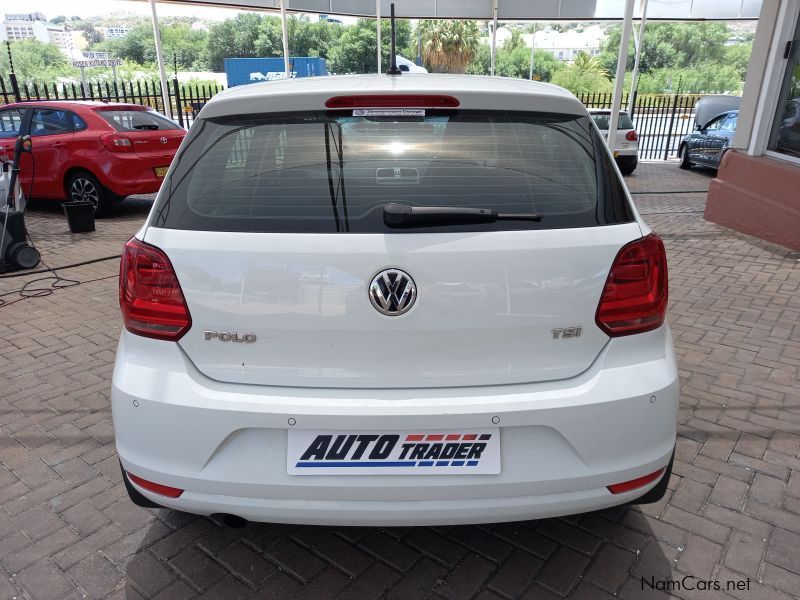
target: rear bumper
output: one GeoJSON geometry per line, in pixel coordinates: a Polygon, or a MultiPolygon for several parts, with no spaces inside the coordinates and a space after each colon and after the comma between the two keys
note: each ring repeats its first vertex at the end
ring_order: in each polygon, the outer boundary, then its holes
{"type": "Polygon", "coordinates": [[[156,177],[154,169],[158,167],[168,167],[175,155],[168,155],[152,157],[141,157],[133,153],[127,154],[119,153],[103,167],[102,183],[114,193],[119,196],[126,196],[135,194],[158,193],[164,177],[156,177]]]}
{"type": "Polygon", "coordinates": [[[658,482],[615,496],[605,486],[650,474],[668,463],[675,444],[679,382],[668,328],[655,331],[610,341],[590,369],[570,380],[534,384],[482,387],[392,390],[296,388],[275,388],[218,383],[199,374],[177,345],[123,334],[114,371],[112,402],[117,446],[124,469],[148,480],[186,490],[179,498],[171,499],[137,488],[147,497],[164,506],[199,514],[230,513],[255,521],[340,525],[406,525],[493,522],[547,517],[595,510],[636,499],[658,482]],[[291,419],[295,428],[337,430],[430,430],[500,426],[502,471],[499,475],[291,476],[286,473],[287,430],[291,419]]]}

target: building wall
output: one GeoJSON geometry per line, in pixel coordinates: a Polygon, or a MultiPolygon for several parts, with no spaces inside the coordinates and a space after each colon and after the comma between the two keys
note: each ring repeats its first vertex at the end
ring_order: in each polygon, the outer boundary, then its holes
{"type": "Polygon", "coordinates": [[[776,0],[763,3],[744,89],[734,148],[725,154],[715,179],[711,181],[705,212],[706,220],[800,251],[800,157],[770,150],[769,140],[775,120],[782,118],[781,93],[784,77],[791,60],[785,57],[787,42],[793,40],[800,15],[800,0],[776,0]]]}

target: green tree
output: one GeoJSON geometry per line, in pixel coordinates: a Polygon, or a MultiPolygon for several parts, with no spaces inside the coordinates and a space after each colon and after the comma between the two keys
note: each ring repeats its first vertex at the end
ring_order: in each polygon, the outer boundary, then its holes
{"type": "MultiPolygon", "coordinates": [[[[743,81],[736,67],[732,65],[722,64],[709,64],[679,69],[668,68],[655,70],[641,75],[638,84],[638,93],[737,93],[741,92],[743,81]]],[[[625,79],[628,87],[630,82],[629,77],[625,79]]]]}
{"type": "MultiPolygon", "coordinates": [[[[498,51],[496,59],[496,74],[500,76],[528,79],[530,71],[530,48],[523,46],[509,51],[504,48],[498,51]]],[[[552,53],[545,50],[534,50],[534,64],[533,79],[547,82],[551,80],[554,74],[561,66],[552,53]]]]}
{"type": "Polygon", "coordinates": [[[596,73],[587,73],[576,70],[570,66],[556,72],[551,81],[551,83],[565,88],[577,95],[588,93],[606,93],[611,91],[612,87],[611,81],[608,78],[596,73]]]}
{"type": "MultiPolygon", "coordinates": [[[[640,60],[640,72],[644,73],[663,68],[680,68],[712,62],[721,63],[725,54],[725,43],[730,34],[726,24],[718,22],[705,22],[701,23],[648,23],[646,27],[643,47],[640,60]]],[[[621,27],[617,25],[607,28],[608,36],[601,50],[600,61],[608,72],[615,72],[621,37],[621,27]]],[[[632,36],[628,54],[628,70],[632,69],[635,55],[632,36]]]]}
{"type": "MultiPolygon", "coordinates": [[[[345,28],[340,24],[322,20],[311,22],[307,16],[293,17],[289,21],[287,25],[289,37],[289,47],[291,56],[316,56],[328,59],[332,49],[338,42],[345,28]]],[[[280,22],[278,21],[278,29],[280,33],[280,22]]]]}
{"type": "Polygon", "coordinates": [[[576,54],[571,65],[556,72],[552,79],[553,83],[569,90],[576,94],[599,92],[610,92],[612,85],[600,60],[582,51],[576,54]]]}
{"type": "MultiPolygon", "coordinates": [[[[330,72],[341,74],[350,73],[375,73],[377,69],[377,35],[375,21],[371,19],[359,19],[356,24],[345,28],[336,45],[331,48],[328,68],[330,72]]],[[[396,38],[398,53],[402,55],[409,55],[411,48],[411,24],[406,20],[396,20],[396,38]]],[[[381,21],[381,49],[383,72],[388,68],[391,43],[390,39],[390,24],[387,19],[381,21]]]]}
{"type": "Polygon", "coordinates": [[[423,46],[422,52],[424,63],[429,71],[443,73],[465,73],[468,66],[477,52],[479,44],[479,29],[475,21],[467,20],[426,20],[421,23],[423,46]]]}
{"type": "MultiPolygon", "coordinates": [[[[204,70],[208,67],[205,58],[205,52],[207,36],[205,32],[191,29],[190,25],[183,23],[168,25],[164,23],[161,27],[162,48],[168,71],[172,70],[174,56],[180,70],[204,70]]],[[[152,25],[143,23],[134,27],[124,38],[108,40],[92,45],[93,50],[109,52],[113,57],[127,60],[142,65],[153,63],[157,60],[152,25]]]]}
{"type": "Polygon", "coordinates": [[[478,75],[487,75],[490,73],[491,61],[491,52],[489,44],[484,43],[480,43],[478,48],[467,67],[466,73],[478,75]]]}
{"type": "Polygon", "coordinates": [[[583,51],[579,51],[574,55],[571,67],[585,74],[598,74],[608,78],[608,73],[602,64],[598,57],[592,56],[583,51]]]}
{"type": "MultiPolygon", "coordinates": [[[[11,42],[11,51],[16,75],[19,83],[49,83],[62,76],[72,76],[77,75],[77,70],[73,68],[66,57],[54,43],[43,43],[34,39],[23,40],[11,42]]],[[[7,52],[3,51],[0,55],[0,72],[4,75],[10,72],[10,66],[8,60],[7,52]]]]}
{"type": "Polygon", "coordinates": [[[741,80],[745,79],[752,49],[752,42],[744,42],[725,47],[724,64],[735,68],[741,80]]]}
{"type": "Polygon", "coordinates": [[[262,17],[256,14],[248,13],[238,14],[234,19],[229,19],[215,24],[209,29],[205,57],[209,70],[220,72],[224,70],[224,58],[237,57],[255,57],[260,55],[257,51],[257,43],[262,34],[262,17]]]}

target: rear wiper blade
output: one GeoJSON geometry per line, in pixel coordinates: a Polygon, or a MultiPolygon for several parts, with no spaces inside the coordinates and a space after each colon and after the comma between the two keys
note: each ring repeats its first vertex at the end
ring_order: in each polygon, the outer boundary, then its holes
{"type": "Polygon", "coordinates": [[[542,221],[543,215],[535,213],[500,213],[491,209],[463,207],[429,206],[414,206],[397,203],[389,203],[384,206],[383,211],[384,223],[389,227],[416,227],[486,223],[491,223],[500,220],[542,221]]]}
{"type": "Polygon", "coordinates": [[[133,128],[139,130],[147,130],[151,131],[160,129],[158,125],[140,124],[136,124],[138,125],[133,125],[133,128]]]}

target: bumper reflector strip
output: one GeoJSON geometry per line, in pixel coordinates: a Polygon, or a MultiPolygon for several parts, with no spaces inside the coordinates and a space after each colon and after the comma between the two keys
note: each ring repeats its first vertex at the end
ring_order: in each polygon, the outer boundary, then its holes
{"type": "Polygon", "coordinates": [[[127,476],[131,482],[151,492],[168,497],[173,498],[180,497],[184,490],[148,481],[129,472],[126,472],[127,476]]]}
{"type": "Polygon", "coordinates": [[[662,468],[652,473],[626,482],[624,482],[607,486],[607,489],[613,494],[618,494],[627,492],[646,485],[658,479],[663,474],[665,469],[662,468]]]}

